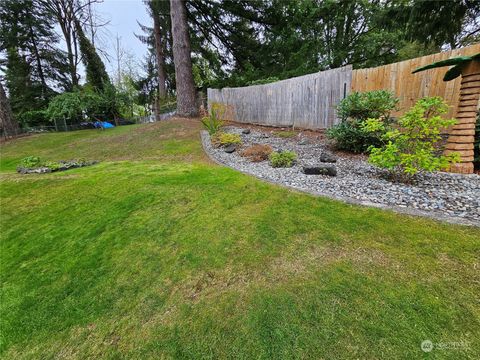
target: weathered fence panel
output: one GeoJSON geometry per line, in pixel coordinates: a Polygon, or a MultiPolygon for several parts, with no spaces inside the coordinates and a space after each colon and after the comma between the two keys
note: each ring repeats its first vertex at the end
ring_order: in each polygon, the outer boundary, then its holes
{"type": "Polygon", "coordinates": [[[210,108],[212,103],[223,103],[227,109],[224,119],[240,122],[276,126],[297,126],[302,128],[319,129],[330,127],[337,122],[335,107],[341,99],[350,92],[352,67],[347,66],[340,68],[321,72],[262,85],[234,88],[208,89],[208,103],[210,108]]]}
{"type": "Polygon", "coordinates": [[[400,100],[397,116],[409,108],[419,99],[426,96],[442,96],[450,106],[449,117],[455,116],[460,90],[461,77],[445,83],[442,78],[449,67],[432,69],[412,75],[413,69],[438,61],[458,56],[466,56],[480,53],[480,44],[475,44],[464,48],[453,50],[373,68],[352,70],[351,66],[330,70],[267,84],[236,88],[208,89],[208,105],[217,102],[226,105],[225,119],[239,122],[278,126],[297,126],[303,128],[317,129],[328,128],[338,122],[335,107],[342,98],[351,92],[361,92],[384,89],[392,91],[400,100]]]}
{"type": "Polygon", "coordinates": [[[453,117],[456,112],[456,108],[459,96],[461,77],[449,82],[443,82],[443,76],[449,67],[436,68],[414,74],[411,72],[417,68],[435,62],[458,56],[469,56],[480,52],[480,44],[476,44],[463,48],[439,53],[391,64],[373,68],[352,70],[351,92],[361,92],[384,89],[392,91],[400,100],[398,114],[403,112],[414,104],[419,99],[426,96],[442,96],[451,107],[448,116],[453,117]]]}

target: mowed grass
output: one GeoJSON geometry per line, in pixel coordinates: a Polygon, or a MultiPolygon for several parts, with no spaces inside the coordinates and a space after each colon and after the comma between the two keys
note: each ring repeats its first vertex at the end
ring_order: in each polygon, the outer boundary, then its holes
{"type": "Polygon", "coordinates": [[[479,272],[480,242],[479,229],[450,225],[342,203],[289,191],[208,162],[201,150],[198,121],[176,120],[152,125],[128,126],[106,131],[87,131],[39,135],[8,142],[1,147],[1,354],[3,359],[122,359],[229,359],[319,359],[376,358],[399,359],[426,358],[477,359],[480,353],[480,293],[479,272]],[[37,155],[49,161],[82,157],[103,162],[95,166],[46,175],[15,175],[15,163],[26,155],[37,155]],[[449,345],[424,353],[419,346],[423,340],[449,345]]]}

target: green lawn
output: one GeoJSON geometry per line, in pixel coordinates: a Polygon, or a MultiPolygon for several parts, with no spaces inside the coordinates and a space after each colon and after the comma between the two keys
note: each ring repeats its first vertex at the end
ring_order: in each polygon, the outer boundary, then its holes
{"type": "Polygon", "coordinates": [[[128,126],[106,131],[95,130],[38,135],[12,141],[1,146],[1,299],[0,303],[1,327],[0,357],[4,359],[136,358],[219,359],[347,359],[478,358],[480,354],[480,289],[479,274],[480,242],[479,229],[450,225],[306,195],[277,187],[209,162],[202,153],[196,121],[173,121],[159,124],[128,126]],[[20,158],[33,154],[50,161],[80,157],[101,161],[99,165],[58,173],[42,175],[17,175],[13,169],[20,158]],[[426,354],[420,348],[421,341],[429,339],[434,343],[464,342],[455,349],[437,348],[426,354]]]}

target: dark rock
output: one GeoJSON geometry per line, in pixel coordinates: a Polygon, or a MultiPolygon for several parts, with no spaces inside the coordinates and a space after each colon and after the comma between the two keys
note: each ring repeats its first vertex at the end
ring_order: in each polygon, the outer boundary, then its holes
{"type": "Polygon", "coordinates": [[[242,134],[246,134],[246,135],[251,133],[251,130],[249,129],[243,129],[242,132],[242,134]]]}
{"type": "Polygon", "coordinates": [[[336,156],[331,153],[327,152],[325,152],[320,155],[320,160],[321,162],[330,163],[335,163],[337,160],[336,156]]]}
{"type": "Polygon", "coordinates": [[[321,164],[317,164],[319,165],[305,165],[303,168],[303,172],[307,175],[321,175],[336,176],[337,172],[335,166],[331,165],[321,164]]]}
{"type": "Polygon", "coordinates": [[[236,146],[235,144],[231,144],[227,146],[224,149],[225,152],[228,153],[232,153],[236,150],[236,146]]]}

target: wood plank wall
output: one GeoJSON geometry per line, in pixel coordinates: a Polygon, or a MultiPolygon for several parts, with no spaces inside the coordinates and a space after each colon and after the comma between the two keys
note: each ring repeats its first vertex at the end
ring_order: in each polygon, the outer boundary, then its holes
{"type": "Polygon", "coordinates": [[[449,67],[438,68],[412,74],[413,70],[423,65],[457,56],[473,55],[480,52],[480,43],[463,48],[408,60],[379,67],[353,70],[351,66],[344,67],[284,80],[269,84],[235,88],[208,89],[207,93],[209,109],[212,103],[223,103],[226,107],[224,119],[240,122],[276,126],[297,126],[301,128],[316,129],[328,128],[337,123],[335,107],[342,98],[352,92],[360,92],[383,89],[390,90],[400,99],[399,109],[394,115],[399,115],[409,108],[419,99],[426,96],[442,96],[450,106],[449,117],[454,117],[458,103],[461,77],[445,83],[442,78],[449,67]]]}
{"type": "Polygon", "coordinates": [[[276,126],[293,126],[312,129],[321,129],[330,127],[337,122],[335,107],[341,99],[350,93],[352,66],[344,67],[293,78],[269,84],[235,88],[207,89],[209,109],[212,103],[223,103],[227,109],[224,119],[240,122],[276,126]]]}
{"type": "Polygon", "coordinates": [[[458,103],[461,81],[461,77],[449,82],[444,82],[443,77],[449,67],[436,68],[414,74],[411,72],[417,68],[438,61],[458,56],[464,56],[473,55],[480,52],[480,44],[475,44],[468,47],[439,53],[391,64],[373,68],[352,70],[351,92],[361,92],[384,89],[393,91],[396,96],[400,98],[399,109],[395,115],[399,115],[409,108],[419,99],[426,96],[442,96],[450,106],[450,110],[447,116],[454,117],[458,103]]]}

